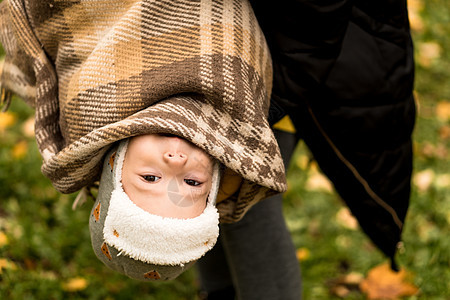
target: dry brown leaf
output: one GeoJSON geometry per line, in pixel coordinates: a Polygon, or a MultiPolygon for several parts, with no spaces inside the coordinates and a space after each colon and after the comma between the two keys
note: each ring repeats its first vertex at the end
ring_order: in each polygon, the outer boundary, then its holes
{"type": "Polygon", "coordinates": [[[403,296],[411,296],[418,293],[418,288],[409,282],[408,281],[411,275],[403,269],[398,272],[393,272],[387,262],[375,267],[369,271],[367,278],[360,283],[360,290],[365,293],[370,300],[377,299],[397,299],[403,296]]]}
{"type": "Polygon", "coordinates": [[[450,126],[446,125],[445,125],[441,127],[439,131],[439,137],[444,140],[446,140],[450,138],[450,126]]]}
{"type": "Polygon", "coordinates": [[[436,116],[440,119],[444,121],[450,120],[450,102],[448,101],[440,101],[436,106],[436,116]]]}
{"type": "Polygon", "coordinates": [[[428,158],[432,158],[434,156],[435,148],[431,143],[424,143],[423,147],[420,150],[420,151],[424,156],[428,158]]]}
{"type": "Polygon", "coordinates": [[[328,283],[330,289],[330,293],[339,297],[343,298],[347,296],[352,290],[358,290],[360,284],[364,278],[362,274],[355,272],[353,272],[346,275],[340,276],[339,278],[331,280],[328,283]]]}
{"type": "Polygon", "coordinates": [[[26,268],[26,269],[30,270],[34,270],[36,267],[36,262],[33,260],[29,258],[25,258],[24,260],[24,264],[26,268]]]}
{"type": "Polygon", "coordinates": [[[442,160],[447,159],[448,153],[447,147],[442,143],[439,143],[436,145],[426,142],[421,149],[419,147],[419,153],[421,153],[424,157],[429,158],[437,158],[442,160]]]}
{"type": "Polygon", "coordinates": [[[440,143],[436,146],[435,151],[435,157],[437,157],[439,159],[443,160],[447,159],[448,155],[448,150],[446,146],[444,144],[440,143]]]}
{"type": "Polygon", "coordinates": [[[83,290],[87,287],[88,283],[87,280],[81,277],[74,277],[76,278],[72,278],[62,284],[63,286],[63,290],[70,292],[74,292],[78,291],[83,290]]]}

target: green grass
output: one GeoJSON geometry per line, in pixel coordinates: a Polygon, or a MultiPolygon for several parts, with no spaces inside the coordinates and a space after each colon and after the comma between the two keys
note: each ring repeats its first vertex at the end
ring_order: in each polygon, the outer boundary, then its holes
{"type": "MultiPolygon", "coordinates": [[[[154,299],[197,299],[198,283],[193,268],[176,280],[164,283],[143,283],[132,280],[108,270],[95,256],[91,248],[88,227],[88,218],[92,203],[87,203],[77,210],[72,212],[71,205],[76,195],[61,195],[53,189],[49,181],[40,172],[41,159],[33,137],[24,136],[22,127],[25,121],[32,116],[33,110],[15,98],[9,111],[16,117],[16,122],[4,132],[0,132],[0,232],[6,234],[6,241],[0,233],[0,266],[6,261],[16,267],[3,267],[0,276],[0,299],[127,299],[131,298],[154,299]],[[70,280],[81,277],[86,285],[78,291],[70,291],[63,285],[70,280]],[[13,158],[13,148],[19,144],[26,148],[26,155],[13,158]]],[[[450,125],[450,119],[438,119],[437,114],[438,103],[450,100],[450,6],[446,0],[428,0],[421,12],[423,27],[413,33],[418,61],[415,87],[420,103],[420,110],[414,135],[415,145],[415,174],[422,174],[426,169],[433,180],[424,191],[414,186],[403,237],[405,248],[398,256],[400,264],[414,274],[413,282],[420,288],[420,294],[406,299],[450,299],[450,203],[449,164],[450,138],[443,133],[450,125]],[[424,43],[439,44],[440,54],[434,57],[425,51],[424,43]]],[[[370,269],[386,260],[361,231],[345,228],[338,219],[337,212],[344,206],[336,193],[309,188],[310,170],[303,161],[309,154],[304,145],[300,143],[290,168],[289,178],[291,185],[285,199],[285,214],[295,245],[309,250],[309,257],[301,262],[304,287],[304,299],[340,299],[330,293],[330,282],[342,275],[355,272],[365,275],[370,269]]],[[[355,290],[344,299],[365,299],[364,295],[355,290]]]]}

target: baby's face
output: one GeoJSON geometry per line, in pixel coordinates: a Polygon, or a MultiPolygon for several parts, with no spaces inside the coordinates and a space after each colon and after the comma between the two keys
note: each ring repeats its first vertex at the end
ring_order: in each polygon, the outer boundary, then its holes
{"type": "Polygon", "coordinates": [[[168,136],[153,134],[136,136],[130,139],[124,161],[122,176],[122,183],[125,192],[134,203],[141,208],[153,214],[165,217],[180,218],[184,219],[198,216],[203,212],[212,183],[213,161],[204,151],[183,139],[175,136],[168,136]]]}

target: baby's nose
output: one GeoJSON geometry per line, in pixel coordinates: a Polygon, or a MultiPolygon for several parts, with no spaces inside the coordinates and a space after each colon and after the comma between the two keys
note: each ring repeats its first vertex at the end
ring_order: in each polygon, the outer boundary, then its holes
{"type": "Polygon", "coordinates": [[[183,153],[175,152],[167,151],[169,152],[164,153],[163,158],[166,163],[173,165],[177,165],[181,166],[185,164],[187,160],[187,155],[183,153]]]}

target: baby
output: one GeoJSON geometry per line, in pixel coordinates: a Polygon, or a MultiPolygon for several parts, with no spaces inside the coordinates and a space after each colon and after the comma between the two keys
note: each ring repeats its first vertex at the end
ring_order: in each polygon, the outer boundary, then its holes
{"type": "Polygon", "coordinates": [[[148,134],[131,138],[125,157],[122,173],[122,183],[124,191],[136,205],[146,211],[160,216],[185,219],[199,216],[205,210],[207,197],[211,189],[213,168],[213,159],[201,149],[183,139],[173,135],[148,134]]]}
{"type": "Polygon", "coordinates": [[[220,221],[230,223],[240,220],[252,205],[269,196],[286,190],[285,170],[277,143],[267,120],[272,82],[272,67],[270,53],[249,1],[245,0],[158,1],[64,1],[37,0],[19,1],[5,0],[0,3],[0,39],[6,53],[1,79],[1,98],[8,103],[9,95],[16,93],[36,108],[36,140],[43,159],[42,172],[61,193],[72,193],[91,186],[100,179],[99,191],[89,221],[93,248],[99,259],[115,270],[137,279],[167,279],[174,278],[212,247],[218,236],[219,215],[215,203],[219,203],[220,221]],[[223,181],[219,181],[219,159],[223,164],[223,181]],[[227,178],[232,178],[232,189],[218,189],[227,184],[227,178]],[[169,132],[185,139],[163,134],[169,132]]]}
{"type": "Polygon", "coordinates": [[[146,134],[123,140],[108,153],[105,159],[98,195],[91,214],[90,223],[91,238],[94,251],[99,259],[114,270],[124,273],[132,278],[141,280],[156,279],[168,280],[176,277],[214,246],[219,233],[219,215],[215,205],[220,180],[218,163],[202,150],[184,139],[174,135],[154,134],[146,134]]]}

